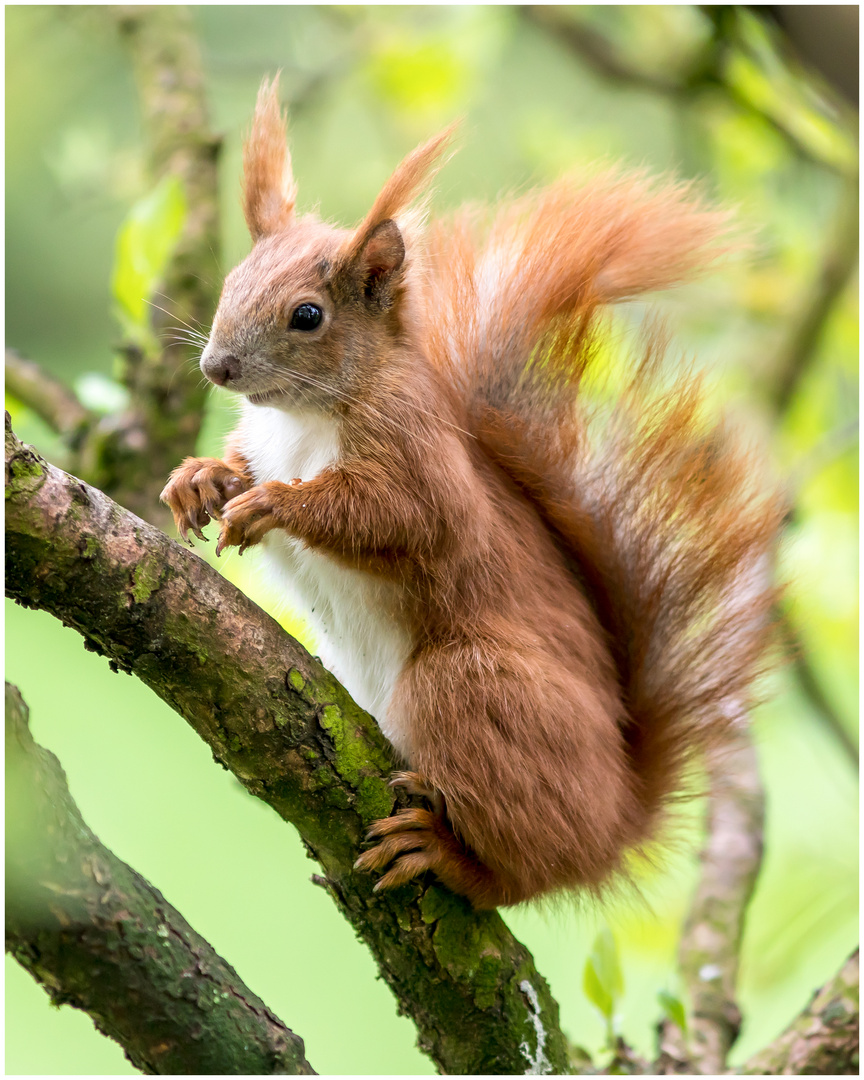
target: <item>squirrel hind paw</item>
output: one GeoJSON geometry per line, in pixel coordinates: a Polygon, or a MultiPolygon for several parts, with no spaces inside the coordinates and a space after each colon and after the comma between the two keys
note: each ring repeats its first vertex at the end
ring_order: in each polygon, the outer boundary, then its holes
{"type": "Polygon", "coordinates": [[[373,887],[373,892],[379,892],[405,884],[429,870],[434,870],[436,863],[435,857],[427,851],[416,851],[401,856],[396,860],[391,868],[376,883],[373,887]]]}
{"type": "Polygon", "coordinates": [[[410,851],[424,850],[428,844],[428,835],[422,831],[412,831],[410,832],[400,832],[383,838],[380,842],[360,856],[354,864],[354,868],[362,871],[382,870],[400,855],[410,851]]]}
{"type": "Polygon", "coordinates": [[[376,892],[403,884],[428,870],[434,870],[446,853],[439,832],[443,825],[434,813],[422,809],[399,810],[394,816],[373,822],[366,838],[380,841],[356,859],[354,868],[361,871],[381,871],[391,867],[374,886],[376,892]]]}
{"type": "Polygon", "coordinates": [[[373,822],[367,834],[368,839],[379,841],[360,856],[354,864],[359,871],[385,871],[373,888],[376,893],[399,886],[430,871],[453,892],[465,897],[476,909],[490,909],[525,899],[526,895],[501,880],[470,851],[463,844],[454,833],[446,818],[427,809],[402,809],[393,816],[373,822]]]}

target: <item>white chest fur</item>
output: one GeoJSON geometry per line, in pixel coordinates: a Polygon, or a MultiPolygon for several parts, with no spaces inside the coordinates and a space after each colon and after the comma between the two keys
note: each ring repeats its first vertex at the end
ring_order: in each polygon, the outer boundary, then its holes
{"type": "MultiPolygon", "coordinates": [[[[361,706],[375,716],[388,740],[407,758],[408,754],[407,734],[389,708],[394,686],[413,646],[401,609],[402,605],[398,586],[377,576],[345,566],[279,529],[269,533],[262,545],[266,571],[272,582],[309,621],[315,632],[322,662],[337,676],[361,706]]],[[[340,446],[337,420],[311,412],[288,413],[274,408],[246,405],[240,428],[240,448],[250,464],[256,482],[309,480],[339,459],[340,446]]]]}

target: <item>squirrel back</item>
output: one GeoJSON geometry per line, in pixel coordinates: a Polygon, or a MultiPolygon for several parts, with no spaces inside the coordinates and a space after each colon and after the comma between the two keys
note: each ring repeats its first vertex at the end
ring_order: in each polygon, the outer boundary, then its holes
{"type": "Polygon", "coordinates": [[[727,226],[724,215],[702,205],[686,186],[608,173],[580,185],[568,180],[503,205],[489,223],[469,210],[427,229],[411,206],[446,147],[448,132],[419,147],[398,167],[357,229],[340,230],[297,212],[276,87],[264,85],[244,158],[246,219],[255,245],[247,259],[228,276],[201,366],[208,379],[247,397],[246,415],[222,459],[189,459],[174,471],[164,494],[183,534],[221,518],[218,548],[262,544],[321,617],[349,690],[371,704],[408,771],[392,781],[429,802],[374,823],[358,870],[387,870],[374,887],[391,888],[429,871],[480,908],[513,903],[556,889],[599,889],[621,868],[625,853],[654,839],[691,755],[728,736],[742,718],[764,656],[772,592],[766,569],[781,513],[777,498],[763,493],[755,460],[722,425],[707,420],[699,380],[678,369],[667,386],[661,335],[653,335],[620,389],[605,401],[592,387],[604,368],[603,305],[683,280],[711,263],[727,226]]]}

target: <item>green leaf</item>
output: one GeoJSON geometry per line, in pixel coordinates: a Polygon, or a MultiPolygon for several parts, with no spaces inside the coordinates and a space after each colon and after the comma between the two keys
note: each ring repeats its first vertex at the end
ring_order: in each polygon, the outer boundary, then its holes
{"type": "Polygon", "coordinates": [[[609,1022],[613,1017],[616,1003],[623,994],[624,984],[614,937],[608,927],[598,934],[586,963],[583,978],[583,987],[586,995],[609,1022]]]}
{"type": "Polygon", "coordinates": [[[147,302],[159,286],[181,233],[186,215],[186,201],[181,183],[175,176],[165,176],[152,192],[134,204],[122,225],[117,236],[115,262],[112,280],[112,292],[118,307],[118,316],[128,334],[138,342],[149,335],[149,318],[147,302]]]}
{"type": "Polygon", "coordinates": [[[98,372],[86,372],[75,381],[75,389],[80,401],[89,409],[104,414],[118,412],[127,407],[129,403],[129,391],[117,382],[98,372]]]}
{"type": "Polygon", "coordinates": [[[667,990],[662,990],[657,993],[657,998],[666,1017],[673,1023],[685,1034],[687,1033],[687,1025],[685,1008],[681,1000],[667,990]]]}

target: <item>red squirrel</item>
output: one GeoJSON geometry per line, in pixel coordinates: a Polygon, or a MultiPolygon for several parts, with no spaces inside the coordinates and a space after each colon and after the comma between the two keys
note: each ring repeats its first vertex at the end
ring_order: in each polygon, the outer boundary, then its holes
{"type": "Polygon", "coordinates": [[[584,388],[604,362],[597,344],[603,305],[678,282],[710,263],[727,221],[683,185],[609,173],[582,184],[562,182],[504,204],[487,220],[469,210],[429,227],[411,207],[449,144],[446,131],[403,160],[357,229],[340,229],[295,212],[295,190],[276,84],[264,81],[244,154],[244,213],[254,245],[249,256],[228,275],[200,364],[208,380],[244,397],[243,415],[223,459],[189,458],[174,470],[163,493],[184,539],[215,518],[222,522],[217,548],[262,546],[275,580],[312,617],[323,661],[376,719],[406,768],[391,781],[429,802],[374,823],[358,869],[383,872],[375,889],[394,887],[428,871],[479,909],[514,904],[553,890],[600,890],[659,830],[691,757],[740,725],[764,654],[772,590],[762,570],[782,513],[778,498],[763,492],[752,458],[722,426],[705,418],[698,380],[681,370],[665,385],[659,336],[648,343],[610,409],[592,408],[584,388]]]}

